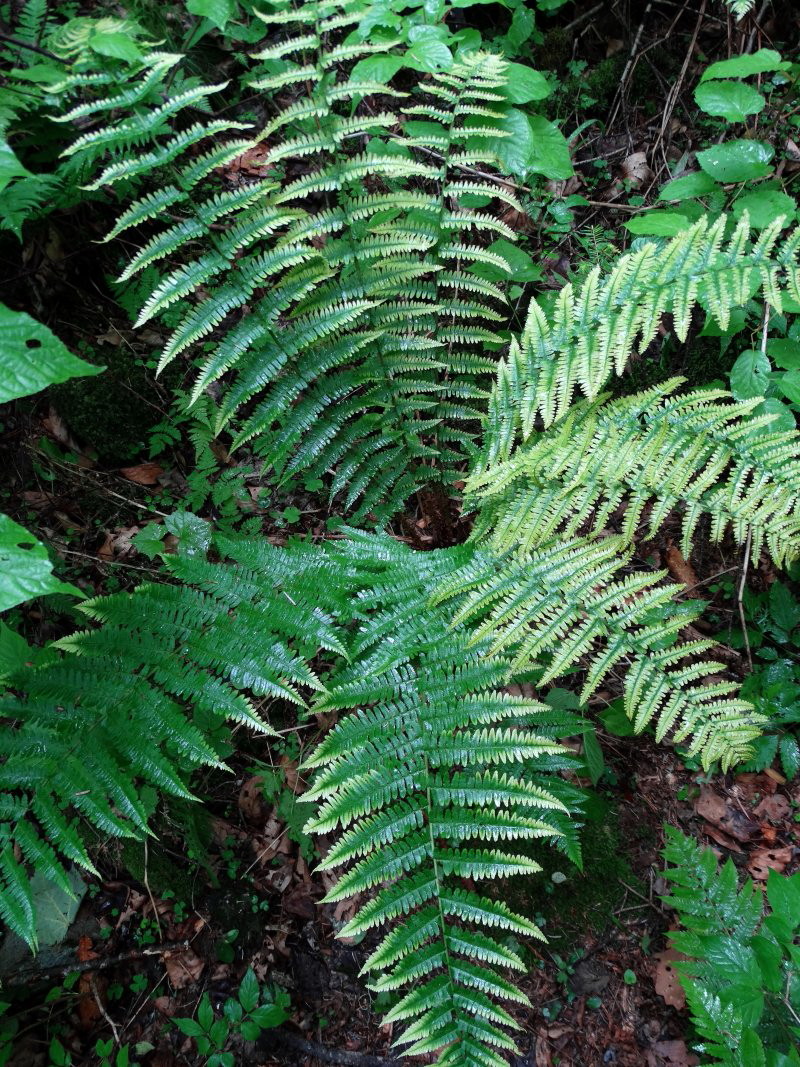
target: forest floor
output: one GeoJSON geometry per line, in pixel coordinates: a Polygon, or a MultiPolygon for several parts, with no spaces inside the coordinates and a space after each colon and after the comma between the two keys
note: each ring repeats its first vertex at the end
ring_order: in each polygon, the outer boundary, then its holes
{"type": "MultiPolygon", "coordinates": [[[[236,1064],[351,1064],[360,1067],[391,1063],[392,1028],[379,1025],[380,1004],[357,977],[370,943],[347,944],[334,936],[356,906],[319,903],[330,884],[314,871],[315,851],[326,846],[304,836],[299,760],[325,724],[312,721],[302,728],[287,725],[278,743],[248,739],[232,761],[233,774],[209,773],[197,785],[213,818],[187,841],[183,823],[167,809],[159,837],[148,844],[96,842],[99,871],[62,945],[32,961],[0,953],[0,973],[29,1013],[12,1064],[49,1065],[47,1037],[56,1021],[75,1064],[99,1062],[91,1051],[98,1036],[115,1035],[151,1067],[198,1063],[189,1040],[169,1020],[193,1016],[204,993],[218,1012],[251,966],[257,978],[289,992],[291,1023],[234,1049],[236,1064]],[[67,989],[62,984],[77,960],[78,980],[67,989]],[[204,860],[199,867],[186,864],[189,850],[204,860]]],[[[660,900],[664,822],[710,845],[758,882],[772,869],[790,873],[800,866],[800,786],[775,771],[708,775],[687,767],[675,750],[646,738],[628,739],[599,731],[605,764],[585,830],[583,873],[555,855],[534,889],[516,886],[514,905],[542,922],[551,942],[525,944],[531,969],[523,985],[535,1008],[519,1012],[519,1067],[686,1067],[697,1062],[665,938],[674,918],[660,900]]],[[[51,326],[73,350],[114,367],[114,393],[97,378],[16,408],[3,419],[0,464],[10,475],[8,511],[52,544],[68,566],[65,576],[98,595],[130,587],[157,570],[131,540],[153,518],[170,512],[185,495],[193,461],[186,442],[171,441],[153,459],[145,446],[168,416],[168,391],[147,366],[161,337],[157,329],[134,332],[108,290],[96,240],[106,228],[106,219],[80,217],[45,225],[21,251],[10,241],[0,246],[1,285],[51,326]]],[[[558,226],[558,211],[517,220],[526,251],[546,269],[541,285],[559,287],[590,244],[599,258],[628,238],[620,228],[631,189],[646,199],[664,179],[666,165],[700,144],[686,101],[699,64],[729,55],[729,23],[704,1],[697,8],[687,3],[572,3],[552,18],[532,60],[542,68],[564,70],[565,94],[582,82],[583,109],[601,119],[575,146],[576,177],[549,192],[553,203],[578,192],[591,202],[576,215],[580,231],[558,226]]],[[[702,545],[689,567],[665,529],[657,541],[639,547],[710,599],[717,618],[731,619],[725,632],[739,628],[737,593],[743,553],[730,547],[702,545]],[[707,588],[722,574],[730,580],[713,595],[707,588]]],[[[265,507],[254,476],[248,513],[276,543],[299,531],[321,539],[330,536],[332,514],[311,486],[265,507]]],[[[423,548],[462,538],[469,523],[456,513],[446,518],[433,497],[396,523],[395,534],[423,548]]],[[[700,338],[660,359],[658,379],[683,372],[699,385],[723,372],[716,349],[700,338]]],[[[29,636],[41,642],[61,635],[66,618],[38,602],[21,620],[29,636]]],[[[767,22],[751,30],[768,47],[777,30],[767,22]]],[[[730,648],[729,661],[744,676],[746,655],[730,648]]],[[[771,575],[755,568],[747,582],[765,588],[771,575]]]]}

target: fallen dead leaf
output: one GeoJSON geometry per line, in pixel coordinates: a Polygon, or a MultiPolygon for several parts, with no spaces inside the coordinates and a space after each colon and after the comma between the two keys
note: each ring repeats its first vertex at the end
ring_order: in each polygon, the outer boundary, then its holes
{"type": "Polygon", "coordinates": [[[723,832],[735,838],[741,842],[747,841],[757,833],[759,828],[757,823],[750,819],[737,808],[730,805],[722,797],[709,787],[703,787],[699,797],[695,803],[695,809],[697,814],[723,832]]]}
{"type": "Polygon", "coordinates": [[[706,822],[703,825],[703,832],[714,841],[724,848],[742,854],[745,852],[736,841],[729,835],[719,830],[710,823],[706,822]]]}
{"type": "Polygon", "coordinates": [[[770,870],[776,870],[779,874],[783,872],[793,856],[793,849],[790,845],[782,848],[775,848],[757,849],[751,853],[748,863],[748,871],[756,881],[766,881],[770,870]]]}
{"type": "Polygon", "coordinates": [[[677,546],[670,542],[664,553],[664,560],[669,571],[675,579],[687,587],[687,595],[694,597],[700,596],[697,588],[699,581],[696,573],[690,563],[686,560],[677,546]]]}
{"type": "Polygon", "coordinates": [[[685,993],[679,981],[679,976],[675,968],[675,962],[685,961],[688,957],[669,947],[664,951],[653,956],[656,962],[656,969],[654,977],[654,985],[657,993],[667,1004],[680,1010],[685,1006],[685,993]]]}
{"type": "Polygon", "coordinates": [[[753,813],[774,823],[780,823],[787,819],[791,813],[791,806],[787,798],[781,794],[776,794],[765,797],[754,809],[753,813]]]}
{"type": "Polygon", "coordinates": [[[239,810],[248,822],[263,827],[269,812],[269,806],[265,800],[262,787],[264,778],[257,775],[245,780],[239,792],[238,801],[239,810]]]}
{"type": "Polygon", "coordinates": [[[304,920],[310,921],[316,918],[316,908],[314,902],[309,893],[308,888],[303,882],[293,888],[282,900],[284,911],[288,914],[304,920]]]}
{"type": "Polygon", "coordinates": [[[646,1053],[647,1067],[696,1067],[699,1063],[698,1057],[689,1051],[684,1041],[680,1040],[657,1041],[646,1053]]]}
{"type": "Polygon", "coordinates": [[[170,982],[174,989],[181,989],[197,981],[200,977],[205,966],[205,962],[191,948],[178,952],[164,954],[164,963],[170,982]]]}
{"type": "Polygon", "coordinates": [[[647,161],[647,157],[645,152],[640,151],[631,154],[623,161],[621,169],[623,176],[634,188],[638,188],[643,184],[649,181],[653,178],[653,172],[647,161]]]}
{"type": "Polygon", "coordinates": [[[146,462],[144,463],[120,469],[119,472],[124,478],[138,484],[145,485],[156,485],[160,476],[164,473],[163,469],[157,464],[153,462],[146,462]]]}
{"type": "Polygon", "coordinates": [[[100,559],[107,561],[112,560],[114,555],[114,539],[112,534],[107,533],[104,538],[103,542],[97,550],[97,554],[100,559]]]}

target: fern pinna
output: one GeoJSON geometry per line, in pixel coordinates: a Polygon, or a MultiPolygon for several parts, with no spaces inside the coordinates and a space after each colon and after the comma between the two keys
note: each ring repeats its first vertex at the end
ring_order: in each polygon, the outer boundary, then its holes
{"type": "MultiPolygon", "coordinates": [[[[445,73],[433,75],[414,97],[357,74],[358,61],[392,45],[367,45],[352,35],[364,12],[358,4],[316,0],[297,9],[278,3],[271,14],[260,12],[270,40],[257,54],[251,86],[271,95],[276,114],[249,144],[266,178],[219,192],[223,165],[246,143],[218,146],[197,161],[175,167],[175,160],[195,143],[239,124],[207,121],[170,133],[170,117],[213,91],[196,86],[118,125],[87,131],[67,150],[80,158],[124,152],[124,158],[108,164],[89,186],[94,189],[147,173],[150,184],[161,183],[125,210],[109,239],[166,211],[174,221],[148,238],[120,276],[123,281],[156,264],[164,272],[140,312],[141,324],[179,300],[192,299],[164,347],[160,366],[204,344],[191,401],[222,379],[224,386],[216,418],[216,432],[233,427],[235,449],[249,442],[280,477],[303,470],[332,477],[331,488],[357,516],[390,517],[415,490],[433,479],[452,480],[471,451],[500,341],[493,328],[503,319],[504,290],[472,268],[488,266],[510,274],[505,259],[487,247],[496,236],[515,237],[491,209],[472,210],[459,203],[470,195],[520,208],[513,194],[487,172],[487,139],[506,135],[492,127],[503,114],[504,62],[494,55],[471,53],[445,73]],[[197,183],[211,175],[218,189],[202,200],[197,183]]],[[[98,111],[134,107],[176,58],[154,53],[122,92],[74,108],[62,118],[83,121],[98,111]]]]}

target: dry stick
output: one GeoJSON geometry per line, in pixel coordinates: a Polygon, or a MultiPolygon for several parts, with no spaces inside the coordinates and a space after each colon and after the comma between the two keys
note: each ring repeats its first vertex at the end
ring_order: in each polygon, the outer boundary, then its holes
{"type": "Polygon", "coordinates": [[[747,540],[744,551],[744,557],[741,575],[737,595],[737,603],[739,616],[742,630],[749,669],[753,671],[753,663],[743,606],[743,593],[746,580],[752,542],[752,526],[748,530],[747,540]]]}
{"type": "MultiPolygon", "coordinates": [[[[737,604],[739,617],[743,635],[749,670],[753,671],[753,660],[748,636],[743,604],[743,597],[752,546],[752,527],[749,527],[745,548],[741,576],[737,593],[737,604]]],[[[762,354],[766,359],[766,351],[771,310],[769,304],[765,302],[760,349],[762,354]]]]}
{"type": "Polygon", "coordinates": [[[90,984],[94,1000],[102,1016],[108,1024],[112,1032],[115,1045],[120,1047],[120,1036],[116,1025],[107,1012],[102,1002],[97,985],[95,975],[90,975],[90,984]]]}
{"type": "Polygon", "coordinates": [[[639,43],[643,33],[645,24],[652,7],[653,0],[649,0],[644,12],[633,42],[630,53],[620,80],[620,85],[615,95],[615,100],[607,124],[607,128],[611,127],[619,110],[626,87],[626,82],[636,58],[639,43]]]}
{"type": "Polygon", "coordinates": [[[21,969],[3,978],[8,985],[17,986],[26,985],[34,981],[66,976],[72,974],[109,969],[121,963],[138,960],[150,956],[162,956],[174,952],[184,951],[190,947],[190,942],[187,940],[178,942],[166,942],[156,946],[149,946],[141,949],[128,951],[112,956],[55,965],[46,967],[21,969]]]}
{"type": "Polygon", "coordinates": [[[702,0],[701,6],[691,40],[679,75],[667,99],[662,117],[661,127],[657,139],[657,144],[661,145],[673,112],[694,51],[694,49],[705,14],[707,0],[702,0]]]}
{"type": "Polygon", "coordinates": [[[764,0],[760,9],[754,20],[754,27],[749,37],[745,51],[750,54],[757,35],[760,31],[760,24],[770,3],[770,0],[764,0]]]}
{"type": "MultiPolygon", "coordinates": [[[[268,1031],[258,1042],[258,1054],[281,1055],[280,1050],[272,1047],[273,1043],[278,1046],[282,1045],[294,1055],[298,1053],[314,1057],[323,1063],[338,1065],[345,1067],[402,1067],[402,1062],[394,1058],[385,1058],[362,1053],[336,1050],[308,1040],[282,1029],[268,1031]]],[[[289,1062],[296,1063],[296,1057],[289,1062]]]]}

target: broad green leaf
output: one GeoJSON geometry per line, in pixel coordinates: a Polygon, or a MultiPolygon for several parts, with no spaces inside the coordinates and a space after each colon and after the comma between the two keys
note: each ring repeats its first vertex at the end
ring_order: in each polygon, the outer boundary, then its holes
{"type": "Polygon", "coordinates": [[[800,369],[800,341],[784,338],[768,339],[767,348],[767,353],[777,366],[785,370],[800,369]]]}
{"type": "Polygon", "coordinates": [[[780,740],[779,747],[779,751],[782,767],[786,776],[791,779],[797,776],[800,771],[800,746],[795,738],[787,735],[780,740]]]}
{"type": "Polygon", "coordinates": [[[753,416],[757,418],[762,415],[770,414],[776,417],[760,432],[790,432],[796,429],[796,421],[793,412],[784,402],[779,399],[773,397],[765,400],[753,410],[753,416]]]}
{"type": "Polygon", "coordinates": [[[83,597],[81,590],[54,577],[46,548],[21,526],[5,515],[0,515],[0,611],[5,611],[31,598],[54,593],[66,593],[83,597]]]}
{"type": "Polygon", "coordinates": [[[748,1067],[766,1067],[766,1060],[764,1047],[760,1038],[754,1029],[745,1029],[738,1051],[740,1056],[740,1062],[748,1067]]]}
{"type": "Polygon", "coordinates": [[[703,112],[712,116],[725,118],[728,122],[744,122],[747,116],[759,113],[766,104],[766,98],[754,88],[744,83],[733,81],[713,81],[700,84],[695,91],[694,96],[696,102],[703,112]]]}
{"type": "Polygon", "coordinates": [[[30,172],[26,169],[18,159],[12,148],[8,144],[4,137],[0,137],[0,192],[15,178],[30,176],[30,172]]]}
{"type": "Polygon", "coordinates": [[[679,201],[691,198],[705,196],[720,189],[719,185],[703,171],[699,171],[670,180],[658,193],[658,200],[679,201]]]}
{"type": "Polygon", "coordinates": [[[769,165],[774,155],[773,147],[765,142],[746,140],[734,140],[697,152],[697,160],[702,169],[717,181],[725,183],[746,181],[767,176],[773,170],[769,165]]]}
{"type": "Polygon", "coordinates": [[[594,729],[590,728],[583,733],[583,751],[584,759],[592,784],[596,786],[602,775],[605,768],[605,762],[602,749],[599,743],[594,729]]]}
{"type": "Polygon", "coordinates": [[[352,70],[350,80],[355,83],[363,79],[383,84],[387,84],[404,65],[404,59],[399,57],[386,54],[379,54],[364,58],[357,63],[352,70]]]}
{"type": "Polygon", "coordinates": [[[154,560],[164,547],[163,541],[166,531],[165,526],[159,523],[150,522],[132,537],[131,541],[135,548],[149,559],[154,560]]]}
{"type": "Polygon", "coordinates": [[[505,96],[513,103],[521,104],[544,99],[550,95],[552,91],[544,75],[530,67],[519,63],[510,62],[507,69],[507,82],[504,92],[505,96]]]}
{"type": "Polygon", "coordinates": [[[517,108],[509,108],[497,126],[507,135],[490,142],[475,138],[475,144],[482,146],[487,151],[495,154],[505,174],[524,180],[528,172],[528,164],[533,148],[533,136],[527,114],[517,108]]]}
{"type": "Polygon", "coordinates": [[[89,47],[98,54],[122,60],[133,63],[142,58],[142,52],[131,37],[119,32],[95,33],[89,40],[89,47]]]}
{"type": "Polygon", "coordinates": [[[217,29],[224,30],[227,23],[234,14],[234,0],[186,0],[186,7],[190,13],[200,17],[209,19],[217,29]]]}
{"type": "Polygon", "coordinates": [[[508,48],[508,55],[517,54],[521,48],[534,32],[535,26],[535,19],[533,13],[523,4],[518,4],[515,8],[511,24],[505,38],[508,48]]]}
{"type": "Polygon", "coordinates": [[[672,237],[688,228],[693,222],[686,215],[676,212],[654,210],[635,217],[624,224],[626,229],[636,235],[672,237]]]}
{"type": "Polygon", "coordinates": [[[793,403],[800,404],[800,370],[791,370],[777,378],[777,384],[782,393],[793,403]]]}
{"type": "Polygon", "coordinates": [[[0,621],[0,682],[30,662],[37,650],[32,649],[21,635],[0,621]]]}
{"type": "Polygon", "coordinates": [[[789,633],[800,623],[800,602],[793,595],[789,588],[780,581],[775,581],[771,586],[769,592],[769,608],[771,617],[779,627],[789,633]]]}
{"type": "Polygon", "coordinates": [[[701,78],[701,83],[714,79],[729,78],[743,78],[756,74],[787,69],[790,65],[788,61],[783,61],[779,53],[771,49],[761,49],[756,52],[713,63],[705,70],[701,78]]]}
{"type": "Polygon", "coordinates": [[[248,968],[241,982],[238,993],[238,1000],[245,1012],[249,1013],[253,1011],[258,1003],[260,991],[258,981],[252,968],[248,968]]]}
{"type": "Polygon", "coordinates": [[[751,226],[756,229],[762,229],[768,226],[780,216],[785,216],[788,224],[797,216],[797,205],[794,199],[777,188],[760,187],[744,194],[736,200],[732,207],[732,213],[738,220],[746,210],[749,214],[751,226]]]}
{"type": "Polygon", "coordinates": [[[774,914],[785,919],[796,928],[800,923],[800,871],[790,876],[782,875],[771,869],[768,876],[767,885],[767,898],[774,914]]]}
{"type": "Polygon", "coordinates": [[[79,376],[97,375],[105,368],[92,365],[71,354],[64,344],[45,326],[25,313],[14,311],[0,303],[0,403],[38,392],[48,386],[79,376]]]}
{"type": "Polygon", "coordinates": [[[40,872],[36,872],[31,879],[31,889],[36,916],[37,941],[40,946],[57,945],[63,941],[76,915],[82,899],[86,892],[86,885],[78,872],[73,867],[67,874],[72,895],[68,894],[64,889],[50,881],[40,872]]]}
{"type": "Polygon", "coordinates": [[[768,375],[771,369],[769,359],[759,350],[746,350],[739,355],[730,372],[731,390],[736,400],[743,400],[765,396],[768,384],[768,375]]]}
{"type": "Polygon", "coordinates": [[[212,529],[210,523],[189,511],[178,511],[166,517],[164,521],[164,526],[167,531],[177,537],[179,541],[178,550],[180,554],[190,556],[204,556],[211,544],[212,536],[212,529]]]}
{"type": "Polygon", "coordinates": [[[429,73],[450,68],[453,63],[453,56],[437,27],[431,26],[416,26],[409,33],[410,46],[405,54],[404,65],[416,70],[429,73]]]}
{"type": "Polygon", "coordinates": [[[573,170],[569,145],[566,139],[557,126],[540,115],[528,116],[528,121],[532,137],[532,144],[528,162],[528,171],[542,175],[550,180],[563,180],[572,176],[573,170]]]}
{"type": "MultiPolygon", "coordinates": [[[[534,261],[530,255],[517,245],[513,244],[502,237],[491,244],[488,250],[500,255],[508,262],[512,278],[517,282],[521,282],[538,280],[542,275],[542,270],[534,261]]],[[[485,273],[481,272],[481,276],[486,277],[485,273]]],[[[498,271],[496,276],[500,277],[498,271]]]]}

